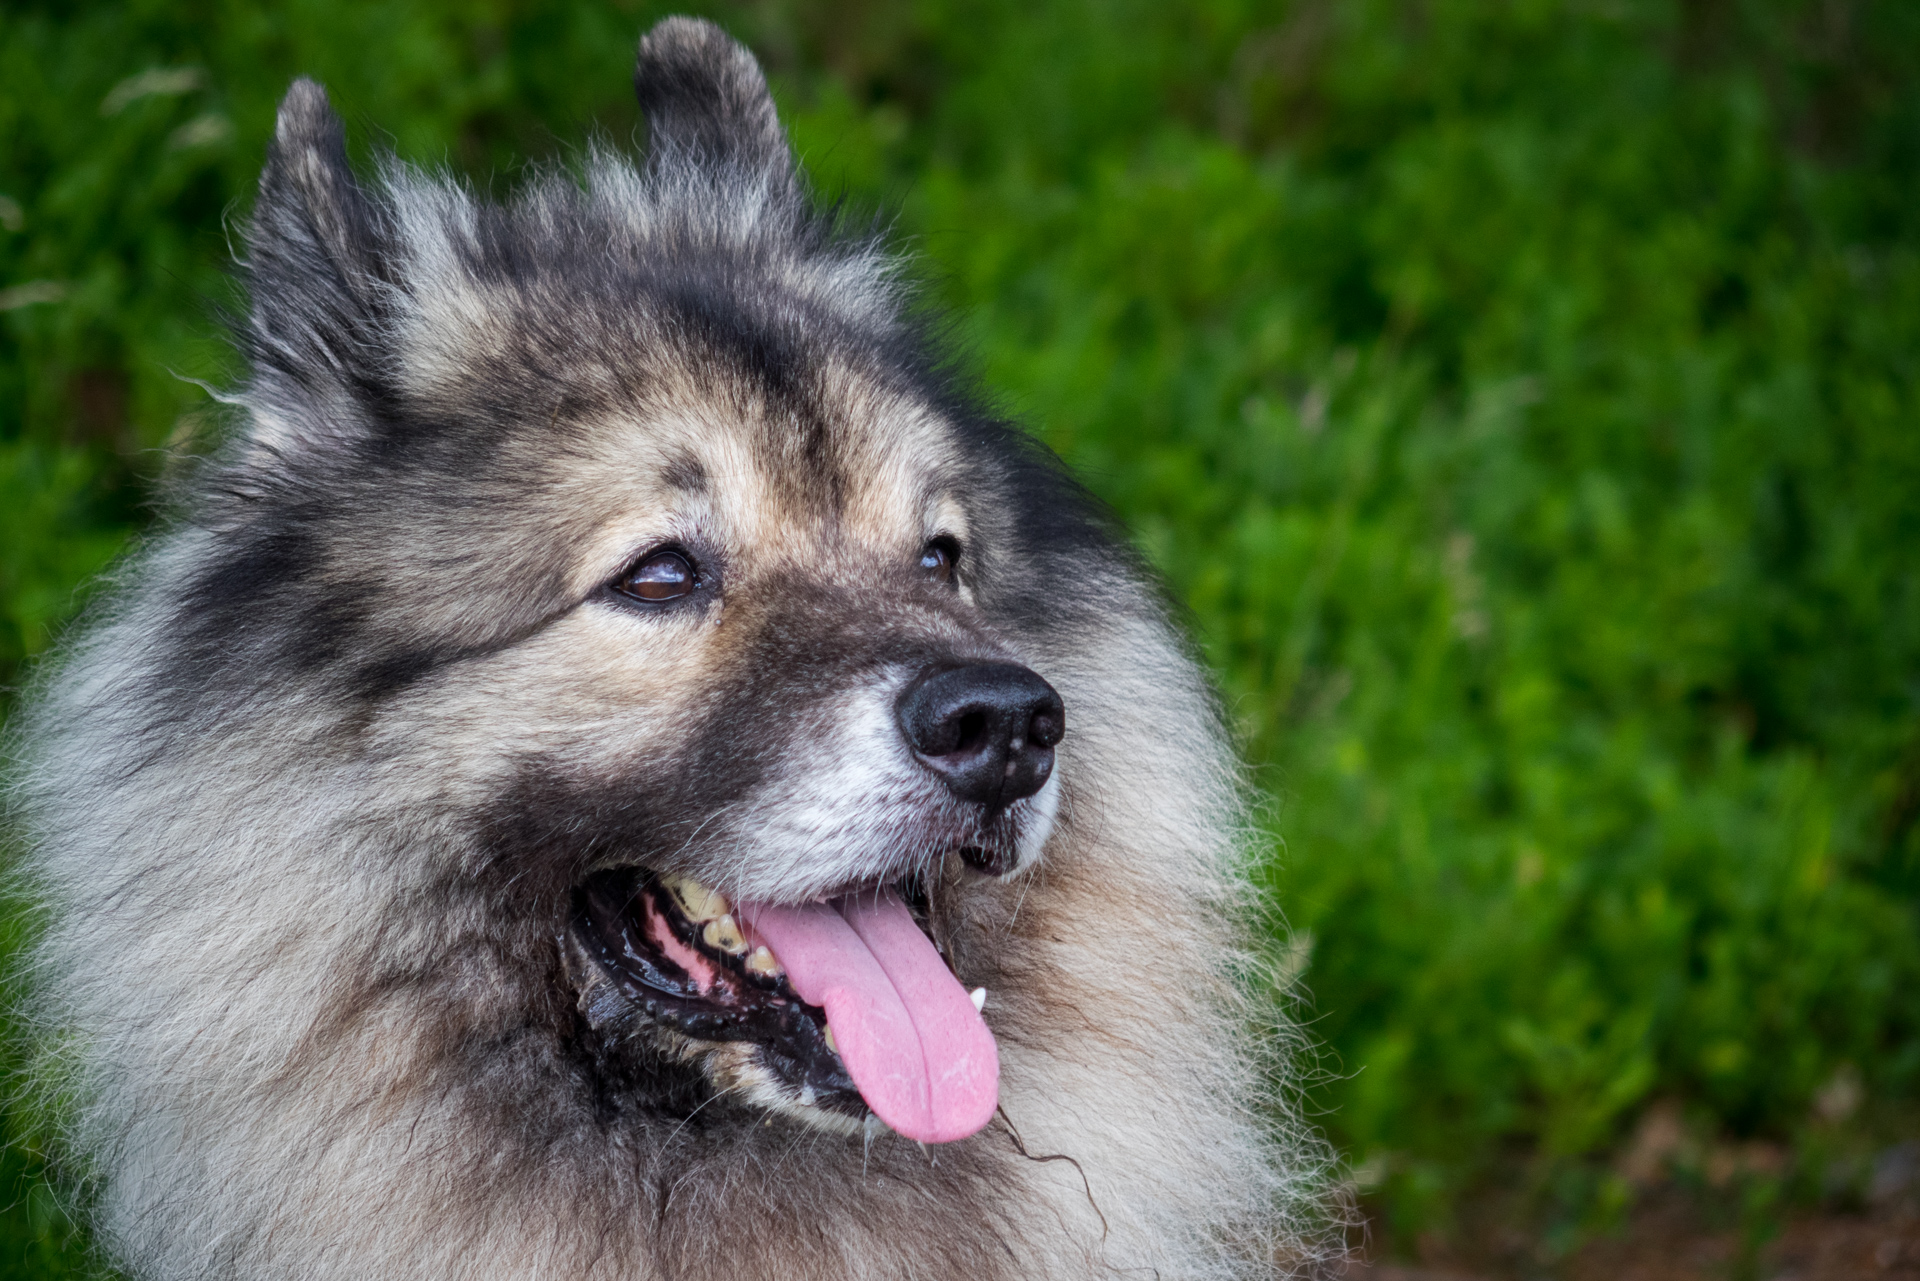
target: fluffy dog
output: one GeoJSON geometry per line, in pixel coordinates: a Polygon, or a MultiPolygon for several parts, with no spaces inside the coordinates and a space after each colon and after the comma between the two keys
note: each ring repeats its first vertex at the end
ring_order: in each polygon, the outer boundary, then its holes
{"type": "Polygon", "coordinates": [[[128,562],[21,716],[13,800],[42,929],[29,966],[41,1083],[109,1256],[146,1278],[792,1278],[1235,1277],[1312,1267],[1317,1153],[1272,1097],[1232,975],[1243,958],[1234,767],[1206,685],[1125,543],[1049,453],[987,411],[945,364],[883,243],[815,210],[754,59],[709,24],[673,18],[642,41],[636,84],[652,137],[643,165],[595,150],[579,175],[543,175],[504,207],[390,161],[370,184],[356,180],[323,89],[301,80],[283,102],[246,240],[250,305],[232,438],[186,480],[177,513],[128,562]]]}

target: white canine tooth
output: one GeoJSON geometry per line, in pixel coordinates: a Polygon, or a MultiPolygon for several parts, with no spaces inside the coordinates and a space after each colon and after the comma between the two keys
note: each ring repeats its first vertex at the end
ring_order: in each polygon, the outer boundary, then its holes
{"type": "Polygon", "coordinates": [[[730,911],[730,904],[722,895],[689,878],[671,874],[661,874],[659,878],[661,883],[673,896],[690,922],[698,924],[727,915],[730,911]]]}
{"type": "Polygon", "coordinates": [[[705,924],[702,934],[703,941],[708,946],[732,955],[741,955],[747,951],[747,944],[732,916],[724,914],[705,924]]]}
{"type": "Polygon", "coordinates": [[[754,973],[768,977],[781,977],[784,973],[783,968],[769,948],[762,945],[753,949],[745,961],[746,968],[754,973]]]}
{"type": "Polygon", "coordinates": [[[968,994],[977,1013],[983,1011],[987,996],[987,990],[983,987],[977,987],[968,994]]]}

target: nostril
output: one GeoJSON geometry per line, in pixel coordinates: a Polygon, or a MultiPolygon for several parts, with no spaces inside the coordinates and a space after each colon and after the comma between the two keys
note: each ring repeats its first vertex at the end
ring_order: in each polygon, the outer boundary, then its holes
{"type": "Polygon", "coordinates": [[[970,710],[965,712],[958,718],[956,742],[950,753],[966,753],[978,748],[987,735],[988,717],[984,711],[970,710]]]}
{"type": "Polygon", "coordinates": [[[947,756],[960,749],[963,729],[960,718],[936,716],[917,716],[907,727],[909,740],[918,752],[931,756],[947,756]]]}

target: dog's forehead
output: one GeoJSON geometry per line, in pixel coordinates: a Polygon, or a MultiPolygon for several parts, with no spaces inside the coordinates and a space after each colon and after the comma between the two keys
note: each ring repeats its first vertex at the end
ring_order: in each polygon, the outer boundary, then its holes
{"type": "Polygon", "coordinates": [[[938,532],[966,537],[961,460],[952,427],[932,405],[911,391],[852,369],[815,370],[805,399],[771,396],[749,384],[686,377],[656,380],[643,402],[600,409],[579,430],[566,485],[551,501],[591,515],[601,529],[595,562],[670,540],[715,543],[743,569],[814,556],[826,546],[843,560],[852,548],[891,558],[938,532]]]}

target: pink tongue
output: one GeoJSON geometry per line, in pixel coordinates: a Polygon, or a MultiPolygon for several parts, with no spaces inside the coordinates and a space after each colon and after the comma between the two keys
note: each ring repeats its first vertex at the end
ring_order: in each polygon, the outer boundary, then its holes
{"type": "Polygon", "coordinates": [[[871,1110],[897,1133],[924,1142],[947,1142],[967,1137],[985,1126],[997,1107],[998,1060],[996,1044],[968,996],[902,902],[889,890],[796,907],[738,904],[735,909],[775,951],[795,991],[805,1000],[824,1009],[841,1059],[871,1110]]]}

